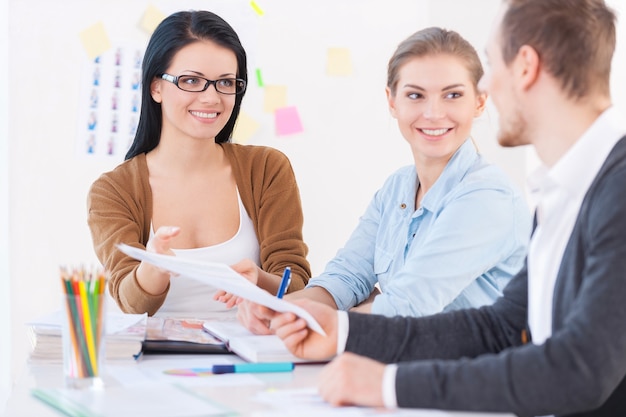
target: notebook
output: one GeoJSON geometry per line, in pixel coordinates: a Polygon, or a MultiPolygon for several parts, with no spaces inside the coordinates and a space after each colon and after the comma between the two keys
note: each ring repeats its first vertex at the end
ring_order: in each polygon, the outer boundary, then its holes
{"type": "Polygon", "coordinates": [[[258,335],[254,334],[247,329],[235,318],[231,319],[216,321],[205,321],[203,325],[204,330],[224,342],[229,350],[241,357],[243,359],[250,362],[277,362],[310,363],[311,361],[299,358],[290,353],[280,338],[274,335],[258,335]]]}
{"type": "Polygon", "coordinates": [[[210,353],[214,353],[218,354],[229,353],[224,343],[209,334],[203,330],[203,321],[196,319],[187,319],[171,317],[149,317],[147,328],[146,337],[143,343],[143,354],[191,353],[197,354],[210,353]]]}

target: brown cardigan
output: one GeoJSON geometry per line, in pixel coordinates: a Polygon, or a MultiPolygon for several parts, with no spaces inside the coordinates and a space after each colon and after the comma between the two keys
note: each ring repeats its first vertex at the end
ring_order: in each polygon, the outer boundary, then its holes
{"type": "MultiPolygon", "coordinates": [[[[149,295],[139,285],[135,274],[140,262],[125,255],[115,247],[120,242],[144,249],[149,238],[152,215],[152,196],[145,153],[122,163],[112,171],[102,174],[91,186],[87,197],[88,221],[96,255],[110,275],[109,291],[122,310],[129,313],[147,313],[152,316],[163,304],[169,288],[161,295],[149,295]]],[[[311,274],[310,266],[306,258],[308,250],[302,238],[303,216],[299,191],[291,165],[287,157],[277,150],[267,147],[226,143],[221,145],[230,161],[242,202],[253,223],[260,247],[261,269],[280,276],[287,265],[292,269],[290,292],[304,288],[311,274]]]]}

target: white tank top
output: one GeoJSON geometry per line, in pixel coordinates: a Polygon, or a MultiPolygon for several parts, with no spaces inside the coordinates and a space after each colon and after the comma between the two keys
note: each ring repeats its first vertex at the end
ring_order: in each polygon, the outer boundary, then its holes
{"type": "MultiPolygon", "coordinates": [[[[243,204],[237,189],[240,218],[238,231],[232,238],[222,243],[208,247],[189,249],[172,249],[175,255],[183,258],[222,263],[232,265],[246,258],[253,260],[256,264],[260,265],[259,245],[252,221],[243,204]]],[[[175,276],[170,279],[170,288],[164,303],[157,312],[156,316],[195,318],[202,318],[206,313],[220,311],[227,311],[223,304],[212,299],[213,295],[217,289],[206,285],[196,280],[180,276],[175,276]]],[[[151,238],[154,232],[151,225],[151,238]]]]}

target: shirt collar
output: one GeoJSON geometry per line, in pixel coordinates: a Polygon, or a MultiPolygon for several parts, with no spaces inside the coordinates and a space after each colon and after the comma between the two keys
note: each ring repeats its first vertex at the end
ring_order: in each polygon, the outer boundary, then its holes
{"type": "Polygon", "coordinates": [[[424,208],[432,212],[434,212],[444,197],[450,190],[454,186],[459,183],[478,158],[478,153],[472,139],[468,138],[456,151],[448,162],[440,176],[423,198],[421,203],[424,208]]]}
{"type": "Polygon", "coordinates": [[[626,127],[615,107],[610,107],[602,113],[574,144],[556,163],[552,168],[548,169],[545,165],[541,165],[528,179],[527,183],[532,194],[536,194],[547,187],[556,186],[564,189],[573,199],[582,200],[593,180],[599,171],[607,157],[615,145],[626,133],[626,127]]]}

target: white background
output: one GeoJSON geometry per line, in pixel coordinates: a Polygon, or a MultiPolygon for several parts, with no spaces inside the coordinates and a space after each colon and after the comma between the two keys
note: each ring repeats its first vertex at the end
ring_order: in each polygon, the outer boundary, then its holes
{"type": "MultiPolygon", "coordinates": [[[[285,152],[293,164],[300,187],[305,215],[304,237],[309,246],[313,272],[317,275],[347,238],[373,194],[392,171],[411,162],[410,152],[388,112],[384,92],[387,62],[398,43],[415,31],[432,24],[456,30],[476,46],[481,56],[500,0],[377,0],[320,0],[312,3],[287,0],[258,0],[266,15],[246,24],[251,8],[246,0],[206,0],[202,1],[86,0],[0,0],[0,29],[8,36],[0,36],[0,63],[0,90],[0,335],[0,412],[8,387],[22,369],[29,349],[24,323],[57,308],[60,291],[58,267],[62,264],[90,263],[95,261],[86,220],[86,191],[99,174],[115,167],[121,160],[80,158],[75,152],[82,70],[87,56],[77,34],[101,20],[112,39],[145,44],[149,36],[138,27],[147,5],[154,5],[166,14],[182,9],[201,8],[217,11],[237,29],[250,57],[249,77],[251,86],[242,106],[261,126],[249,143],[273,146],[285,152]],[[288,89],[288,104],[297,106],[304,128],[304,133],[276,138],[272,116],[262,112],[262,89],[256,87],[254,68],[261,68],[265,84],[285,85],[288,89]],[[330,77],[325,74],[326,50],[330,47],[350,48],[354,72],[351,77],[330,77]]],[[[530,149],[500,149],[494,140],[498,117],[492,105],[476,123],[473,136],[488,159],[502,167],[522,188],[528,167],[536,163],[530,149]]],[[[613,71],[613,98],[621,109],[626,108],[626,79],[626,38],[622,23],[613,71]]],[[[608,1],[624,15],[626,7],[623,0],[608,1]]]]}

